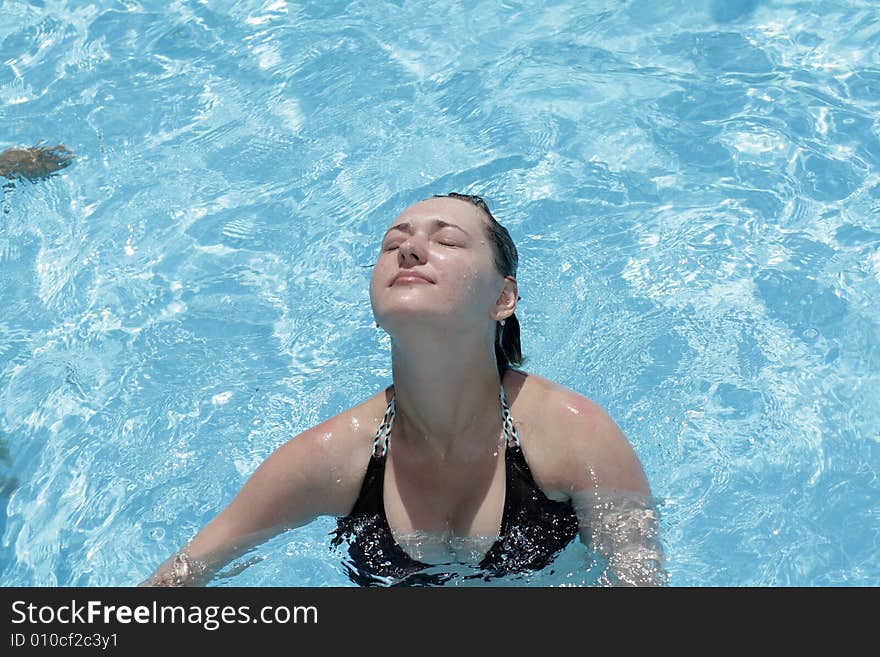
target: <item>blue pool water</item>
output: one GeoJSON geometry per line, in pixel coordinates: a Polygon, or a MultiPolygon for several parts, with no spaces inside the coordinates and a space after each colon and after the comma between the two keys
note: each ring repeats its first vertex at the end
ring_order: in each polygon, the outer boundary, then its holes
{"type": "MultiPolygon", "coordinates": [[[[528,369],[592,398],[612,415],[633,444],[661,506],[661,526],[671,585],[879,585],[880,570],[880,7],[872,0],[457,2],[118,1],[4,1],[0,7],[0,147],[61,142],[78,154],[74,165],[46,181],[14,183],[3,190],[0,229],[0,585],[127,585],[139,582],[227,504],[259,463],[286,440],[391,383],[388,338],[373,326],[367,283],[383,230],[408,203],[451,190],[483,194],[520,249],[520,315],[528,369]]],[[[348,585],[339,556],[328,549],[332,519],[323,518],[262,545],[252,566],[216,585],[348,585]]],[[[591,584],[582,546],[573,543],[553,570],[512,584],[591,584]]]]}

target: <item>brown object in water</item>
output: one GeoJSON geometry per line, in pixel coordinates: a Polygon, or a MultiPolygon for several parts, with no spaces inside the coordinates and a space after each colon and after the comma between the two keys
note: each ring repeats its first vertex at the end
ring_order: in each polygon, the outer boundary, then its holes
{"type": "Polygon", "coordinates": [[[76,155],[62,144],[51,147],[35,146],[27,148],[10,148],[0,154],[0,176],[8,178],[23,178],[33,180],[44,178],[68,166],[76,155]]]}

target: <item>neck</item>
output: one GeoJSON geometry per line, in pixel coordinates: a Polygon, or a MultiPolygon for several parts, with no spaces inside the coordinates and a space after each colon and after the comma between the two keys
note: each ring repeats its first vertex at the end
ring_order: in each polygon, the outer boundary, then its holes
{"type": "Polygon", "coordinates": [[[460,335],[420,331],[404,338],[394,337],[392,344],[392,363],[396,408],[395,428],[400,421],[402,441],[419,444],[421,448],[443,455],[464,446],[482,449],[483,445],[474,445],[474,441],[492,442],[485,447],[495,450],[500,433],[502,421],[499,394],[500,379],[492,342],[482,338],[469,340],[460,335]]]}

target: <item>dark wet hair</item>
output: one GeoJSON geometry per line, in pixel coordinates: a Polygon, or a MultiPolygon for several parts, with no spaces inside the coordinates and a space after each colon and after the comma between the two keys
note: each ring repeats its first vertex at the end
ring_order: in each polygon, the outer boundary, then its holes
{"type": "MultiPolygon", "coordinates": [[[[515,278],[518,266],[518,252],[507,229],[494,218],[485,200],[480,196],[451,192],[447,194],[434,194],[435,198],[449,197],[466,201],[481,209],[488,219],[486,231],[494,252],[494,264],[497,271],[503,276],[511,276],[515,278]]],[[[500,376],[509,366],[520,366],[526,361],[521,351],[520,326],[514,313],[507,318],[503,327],[497,321],[495,329],[495,353],[500,376]]]]}

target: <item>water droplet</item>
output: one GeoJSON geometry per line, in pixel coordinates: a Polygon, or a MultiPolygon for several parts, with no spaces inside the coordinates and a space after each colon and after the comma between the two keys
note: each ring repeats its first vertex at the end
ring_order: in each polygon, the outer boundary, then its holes
{"type": "Polygon", "coordinates": [[[804,338],[809,340],[813,340],[817,338],[819,334],[818,330],[812,327],[808,327],[810,328],[805,329],[802,334],[804,338]]]}

